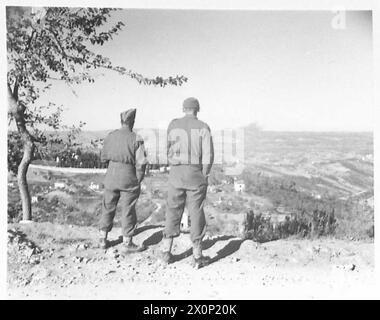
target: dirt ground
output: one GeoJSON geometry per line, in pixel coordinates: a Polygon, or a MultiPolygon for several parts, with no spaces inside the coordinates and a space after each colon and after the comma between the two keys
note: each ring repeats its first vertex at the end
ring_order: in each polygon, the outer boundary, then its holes
{"type": "Polygon", "coordinates": [[[149,248],[144,252],[125,256],[121,255],[120,229],[115,228],[110,235],[113,245],[109,250],[101,250],[97,248],[98,233],[95,228],[53,224],[47,222],[24,225],[14,224],[8,226],[8,298],[14,299],[198,299],[327,298],[355,298],[370,295],[375,290],[374,271],[374,242],[338,240],[327,238],[313,240],[297,239],[289,239],[269,242],[261,244],[227,235],[216,235],[206,237],[203,244],[205,254],[211,258],[211,264],[196,271],[191,265],[191,244],[188,234],[182,234],[175,242],[174,248],[175,262],[167,267],[156,258],[162,236],[162,227],[157,225],[140,226],[135,239],[137,243],[145,243],[149,248]]]}

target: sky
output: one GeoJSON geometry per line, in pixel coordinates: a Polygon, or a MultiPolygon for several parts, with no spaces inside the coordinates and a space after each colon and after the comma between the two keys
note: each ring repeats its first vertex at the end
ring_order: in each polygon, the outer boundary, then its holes
{"type": "Polygon", "coordinates": [[[86,130],[107,130],[119,127],[119,113],[130,108],[137,108],[136,128],[165,128],[172,119],[182,116],[182,101],[191,96],[198,98],[201,107],[199,118],[207,122],[212,129],[234,128],[256,123],[265,130],[288,131],[372,131],[374,115],[372,60],[372,17],[369,11],[353,11],[345,13],[345,29],[333,29],[333,20],[336,14],[330,11],[295,11],[165,10],[138,10],[124,9],[113,13],[110,23],[122,20],[126,25],[115,39],[98,48],[99,52],[110,58],[113,63],[133,70],[146,76],[156,76],[185,75],[189,81],[180,87],[152,87],[140,85],[133,80],[108,71],[98,75],[94,84],[83,84],[73,87],[75,94],[63,83],[57,82],[43,99],[65,106],[64,121],[67,125],[86,121],[86,130]]]}

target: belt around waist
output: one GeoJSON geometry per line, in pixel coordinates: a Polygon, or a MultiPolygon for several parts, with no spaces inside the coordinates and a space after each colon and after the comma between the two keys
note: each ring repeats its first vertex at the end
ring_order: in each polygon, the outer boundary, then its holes
{"type": "Polygon", "coordinates": [[[202,169],[202,165],[196,164],[170,164],[171,167],[190,167],[195,168],[202,169]]]}
{"type": "Polygon", "coordinates": [[[135,168],[135,165],[134,164],[126,163],[111,161],[109,163],[109,168],[110,166],[114,167],[129,168],[135,168]]]}

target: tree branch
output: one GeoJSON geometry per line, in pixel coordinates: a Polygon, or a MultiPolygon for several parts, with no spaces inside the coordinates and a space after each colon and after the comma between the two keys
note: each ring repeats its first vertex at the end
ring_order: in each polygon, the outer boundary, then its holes
{"type": "Polygon", "coordinates": [[[57,44],[61,51],[61,52],[65,59],[68,57],[59,40],[58,39],[58,38],[55,32],[49,28],[48,30],[53,36],[57,44]]]}
{"type": "Polygon", "coordinates": [[[33,29],[32,33],[28,41],[27,46],[25,51],[28,52],[31,46],[31,43],[35,33],[37,32],[35,31],[37,30],[33,29]]]}
{"type": "Polygon", "coordinates": [[[18,98],[19,86],[19,82],[17,78],[16,78],[13,90],[12,95],[14,98],[16,102],[18,102],[18,98]]]}
{"type": "Polygon", "coordinates": [[[17,103],[13,95],[13,93],[9,84],[8,85],[8,101],[9,105],[8,110],[8,114],[10,114],[13,118],[16,113],[17,113],[18,107],[17,103]]]}

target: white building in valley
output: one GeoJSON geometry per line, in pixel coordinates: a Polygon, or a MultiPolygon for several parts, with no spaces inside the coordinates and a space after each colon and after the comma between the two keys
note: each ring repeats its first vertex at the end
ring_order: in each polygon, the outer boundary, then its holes
{"type": "Polygon", "coordinates": [[[245,184],[243,180],[236,180],[234,183],[234,190],[237,192],[244,192],[245,190],[245,184]]]}
{"type": "Polygon", "coordinates": [[[99,184],[95,184],[94,182],[91,182],[89,188],[94,191],[99,191],[100,189],[100,188],[99,184]]]}
{"type": "Polygon", "coordinates": [[[61,181],[59,182],[55,182],[54,184],[54,188],[57,189],[63,189],[67,187],[66,183],[65,183],[61,181]]]}

